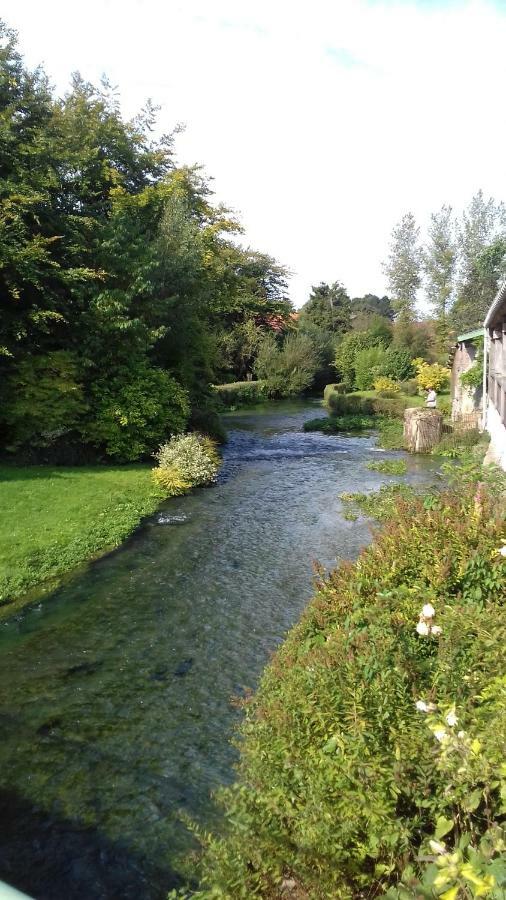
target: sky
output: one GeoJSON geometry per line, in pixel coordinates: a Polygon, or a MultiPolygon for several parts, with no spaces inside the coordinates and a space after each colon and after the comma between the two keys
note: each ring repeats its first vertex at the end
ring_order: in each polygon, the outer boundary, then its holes
{"type": "Polygon", "coordinates": [[[245,229],[244,242],[275,257],[291,270],[290,296],[297,307],[306,301],[312,284],[341,280],[352,296],[387,291],[383,270],[392,226],[410,209],[424,229],[431,213],[447,202],[460,212],[478,189],[506,201],[506,102],[506,0],[225,0],[44,0],[2,0],[0,16],[20,33],[20,47],[30,68],[41,62],[59,94],[65,92],[72,70],[97,83],[103,73],[118,87],[124,114],[133,116],[149,97],[160,106],[159,125],[162,133],[183,122],[185,129],[176,139],[177,161],[187,164],[200,163],[211,178],[216,198],[238,213],[245,229]]]}

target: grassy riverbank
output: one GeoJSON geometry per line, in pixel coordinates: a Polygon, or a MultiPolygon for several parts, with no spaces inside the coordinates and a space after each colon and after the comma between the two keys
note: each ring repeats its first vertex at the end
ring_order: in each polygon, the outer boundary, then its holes
{"type": "Polygon", "coordinates": [[[131,465],[119,467],[100,466],[76,468],[0,466],[0,503],[2,511],[0,526],[0,619],[9,615],[23,604],[22,595],[34,588],[54,584],[57,579],[80,564],[119,545],[134,529],[143,517],[154,512],[161,499],[160,492],[154,487],[149,466],[131,465]]]}
{"type": "Polygon", "coordinates": [[[203,898],[339,898],[386,895],[394,900],[412,897],[503,897],[506,886],[506,858],[501,824],[506,786],[503,751],[506,738],[506,681],[502,674],[506,641],[504,567],[504,476],[482,469],[470,460],[463,468],[453,489],[399,497],[381,532],[354,564],[344,563],[320,584],[315,597],[265,672],[257,695],[247,703],[238,743],[241,756],[238,783],[220,793],[229,826],[221,838],[203,838],[206,847],[200,892],[191,895],[203,898]]]}

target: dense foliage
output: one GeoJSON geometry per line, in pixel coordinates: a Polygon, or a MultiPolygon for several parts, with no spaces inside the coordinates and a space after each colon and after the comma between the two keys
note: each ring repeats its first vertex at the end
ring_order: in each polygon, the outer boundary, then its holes
{"type": "Polygon", "coordinates": [[[457,488],[421,498],[408,494],[394,502],[394,516],[354,564],[345,563],[318,584],[317,595],[266,671],[257,695],[247,703],[239,741],[241,759],[237,784],[220,792],[229,827],[223,838],[201,836],[207,846],[202,875],[201,898],[282,897],[288,889],[311,898],[375,896],[390,888],[392,897],[431,896],[503,896],[505,880],[503,818],[506,787],[503,752],[506,730],[503,666],[505,639],[504,520],[496,488],[474,482],[476,469],[457,488]]]}
{"type": "Polygon", "coordinates": [[[184,493],[193,487],[210,484],[215,481],[221,460],[218,452],[216,443],[208,437],[194,432],[174,436],[160,447],[155,455],[158,465],[152,472],[152,476],[155,483],[164,493],[167,497],[184,493]]]}
{"type": "Polygon", "coordinates": [[[148,455],[162,439],[185,428],[192,411],[211,404],[209,384],[229,368],[242,376],[250,366],[261,335],[289,319],[290,306],[285,297],[285,272],[270,257],[239,246],[233,238],[241,229],[222,207],[212,206],[210,190],[198,169],[176,167],[171,136],[154,139],[155,112],[149,105],[132,121],[124,121],[113,89],[105,82],[97,89],[76,75],[64,99],[54,98],[42,70],[27,71],[17,49],[16,36],[0,23],[0,440],[3,447],[29,458],[67,460],[106,456],[126,461],[148,455]]]}

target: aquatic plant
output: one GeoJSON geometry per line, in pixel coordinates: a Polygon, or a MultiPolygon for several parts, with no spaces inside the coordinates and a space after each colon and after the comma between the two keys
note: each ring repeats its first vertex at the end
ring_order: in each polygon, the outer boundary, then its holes
{"type": "Polygon", "coordinates": [[[392,475],[404,475],[407,471],[407,463],[403,460],[381,460],[377,461],[372,461],[366,464],[366,468],[370,470],[392,475]]]}

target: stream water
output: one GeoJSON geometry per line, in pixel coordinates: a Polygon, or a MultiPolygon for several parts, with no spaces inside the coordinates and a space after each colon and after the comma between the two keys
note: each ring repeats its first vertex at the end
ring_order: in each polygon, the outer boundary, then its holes
{"type": "MultiPolygon", "coordinates": [[[[365,468],[366,461],[377,457],[372,437],[334,437],[301,431],[304,420],[324,412],[315,402],[277,405],[231,415],[219,484],[167,502],[121,549],[91,565],[38,606],[0,627],[0,877],[40,900],[101,900],[110,899],[160,900],[181,878],[182,860],[194,843],[180,816],[181,810],[207,827],[219,826],[219,814],[209,794],[232,778],[235,753],[229,739],[238,713],[229,700],[256,686],[264,664],[311,597],[313,560],[329,568],[340,558],[353,558],[370,537],[366,521],[346,522],[340,514],[339,492],[376,489],[386,478],[365,468]]],[[[431,463],[409,459],[409,480],[428,480],[431,463]]]]}

